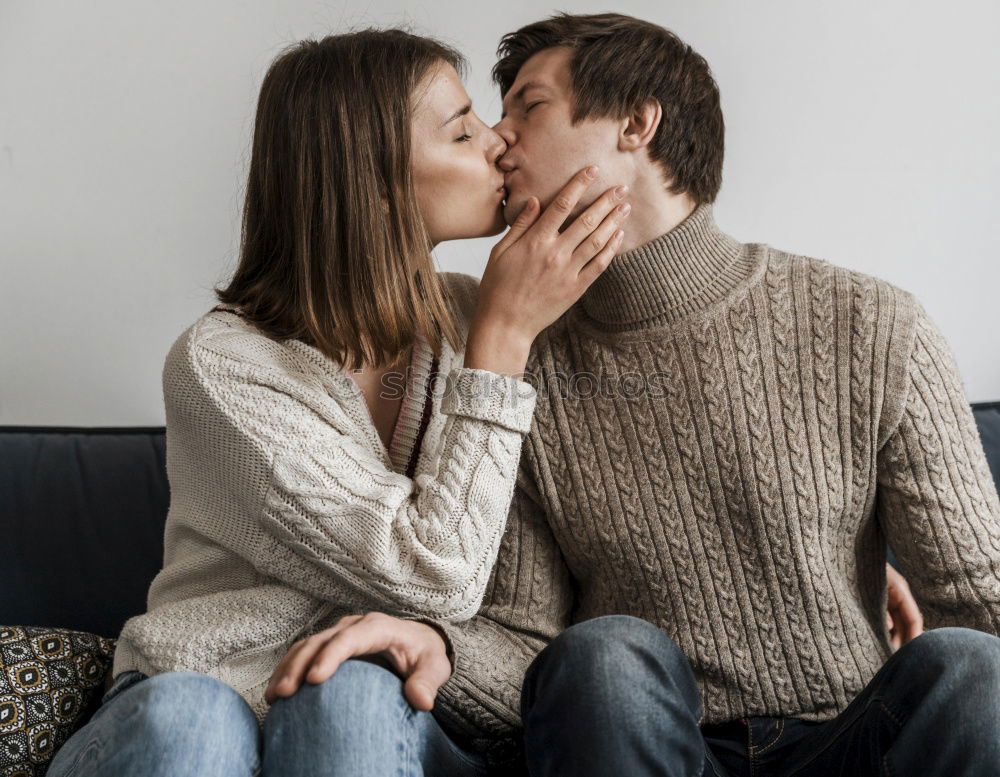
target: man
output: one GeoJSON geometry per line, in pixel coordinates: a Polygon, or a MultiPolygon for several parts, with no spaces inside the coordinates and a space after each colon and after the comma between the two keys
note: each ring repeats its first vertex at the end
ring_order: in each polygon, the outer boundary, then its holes
{"type": "Polygon", "coordinates": [[[760,244],[741,244],[716,227],[711,208],[721,184],[724,130],[717,88],[704,59],[665,29],[624,15],[556,16],[504,36],[494,74],[503,95],[507,212],[512,223],[532,194],[546,206],[563,180],[586,163],[599,165],[594,197],[611,181],[629,183],[632,211],[622,252],[575,306],[536,340],[527,377],[540,389],[507,531],[480,614],[465,624],[435,624],[448,639],[453,672],[440,672],[442,647],[423,625],[381,618],[351,621],[325,648],[321,640],[298,653],[301,661],[326,649],[328,670],[351,655],[387,648],[407,679],[407,697],[424,705],[437,693],[436,716],[446,728],[501,762],[523,725],[524,758],[532,775],[1000,775],[1000,506],[953,357],[938,329],[913,295],[871,276],[760,244]],[[885,623],[884,553],[887,540],[904,568],[930,630],[893,652],[885,623]]]}

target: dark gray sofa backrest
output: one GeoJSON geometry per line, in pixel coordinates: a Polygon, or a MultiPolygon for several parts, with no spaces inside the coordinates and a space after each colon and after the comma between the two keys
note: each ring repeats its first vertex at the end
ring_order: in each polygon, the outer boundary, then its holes
{"type": "Polygon", "coordinates": [[[78,629],[112,637],[118,634],[127,617],[145,611],[147,587],[162,565],[164,524],[170,499],[165,467],[165,428],[126,428],[0,427],[0,535],[3,563],[0,624],[50,626],[78,629]]]}

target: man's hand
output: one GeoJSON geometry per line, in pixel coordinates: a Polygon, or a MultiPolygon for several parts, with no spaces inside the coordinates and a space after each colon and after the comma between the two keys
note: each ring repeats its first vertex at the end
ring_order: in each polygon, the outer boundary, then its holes
{"type": "Polygon", "coordinates": [[[892,565],[886,564],[887,590],[887,625],[890,632],[892,649],[897,650],[904,644],[915,637],[923,633],[923,618],[906,580],[892,565]]]}
{"type": "Polygon", "coordinates": [[[346,616],[331,627],[294,643],[274,671],[265,692],[265,699],[270,705],[279,697],[292,696],[302,684],[303,678],[314,684],[321,683],[331,676],[343,662],[353,657],[375,654],[385,655],[397,673],[405,680],[404,695],[412,706],[420,710],[431,711],[439,688],[450,678],[451,670],[444,639],[436,629],[424,623],[400,619],[378,612],[346,616]]]}

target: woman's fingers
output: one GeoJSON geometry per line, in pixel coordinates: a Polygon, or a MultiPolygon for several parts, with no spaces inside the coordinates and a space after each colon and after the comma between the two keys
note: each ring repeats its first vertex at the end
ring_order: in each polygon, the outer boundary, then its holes
{"type": "Polygon", "coordinates": [[[335,626],[318,633],[292,648],[275,670],[265,693],[265,699],[270,703],[279,696],[289,696],[295,693],[305,680],[313,684],[321,683],[333,674],[343,661],[355,656],[381,652],[391,644],[393,633],[382,620],[387,617],[376,612],[362,616],[358,615],[342,617],[335,626]]]}
{"type": "Polygon", "coordinates": [[[292,646],[273,672],[265,692],[265,700],[270,704],[279,696],[288,696],[294,694],[302,684],[305,675],[317,655],[330,638],[352,625],[364,616],[351,615],[340,618],[335,625],[299,642],[292,646]]]}
{"type": "Polygon", "coordinates": [[[382,652],[392,645],[393,633],[376,613],[364,617],[352,624],[350,628],[340,631],[325,643],[313,660],[306,676],[307,680],[314,684],[321,683],[332,675],[342,663],[352,657],[382,652]]]}
{"type": "Polygon", "coordinates": [[[606,191],[575,219],[572,223],[562,234],[559,239],[576,258],[582,258],[584,262],[597,254],[630,211],[632,207],[623,201],[628,192],[628,186],[618,186],[606,191]],[[609,224],[614,224],[609,233],[609,224]]]}
{"type": "Polygon", "coordinates": [[[499,241],[493,250],[498,254],[503,253],[508,247],[519,239],[537,220],[540,211],[538,199],[531,196],[504,237],[499,241]]]}
{"type": "Polygon", "coordinates": [[[288,695],[298,689],[299,682],[295,682],[293,687],[291,679],[295,660],[301,655],[303,651],[318,650],[317,644],[306,639],[299,642],[292,646],[272,673],[265,691],[265,700],[270,704],[280,695],[288,695]]]}
{"type": "Polygon", "coordinates": [[[625,231],[618,229],[597,255],[592,258],[581,268],[578,278],[583,285],[585,291],[610,264],[620,249],[624,237],[625,231]]]}
{"type": "Polygon", "coordinates": [[[413,707],[420,710],[430,711],[433,707],[434,702],[439,689],[451,677],[451,666],[450,662],[445,654],[420,655],[412,672],[406,680],[404,687],[404,695],[413,707]]]}
{"type": "Polygon", "coordinates": [[[491,252],[491,256],[498,256],[502,254],[529,231],[552,237],[557,237],[559,229],[569,216],[583,194],[591,185],[597,174],[597,167],[591,166],[580,171],[565,185],[545,211],[541,212],[537,198],[531,196],[508,232],[497,244],[491,252]]]}
{"type": "Polygon", "coordinates": [[[580,279],[593,279],[603,270],[622,243],[608,247],[618,222],[627,215],[627,211],[618,211],[608,220],[608,212],[621,203],[622,191],[606,193],[561,234],[561,229],[580,202],[581,198],[597,179],[597,168],[591,167],[577,173],[532,225],[500,250],[494,247],[480,282],[476,313],[471,325],[465,355],[465,364],[513,376],[522,375],[530,346],[540,332],[560,317],[584,292],[580,279]],[[590,267],[590,262],[599,254],[601,258],[590,267]]]}
{"type": "Polygon", "coordinates": [[[451,664],[447,656],[445,641],[437,630],[426,624],[403,620],[381,613],[369,613],[363,616],[350,616],[343,618],[333,627],[295,645],[276,670],[264,696],[269,704],[281,696],[290,696],[298,690],[304,679],[313,684],[322,683],[335,673],[346,660],[360,656],[385,655],[394,671],[405,679],[404,694],[410,703],[418,709],[430,710],[439,689],[451,676],[451,664]],[[285,672],[284,679],[275,680],[280,670],[285,672]]]}
{"type": "Polygon", "coordinates": [[[559,229],[569,217],[584,193],[593,183],[597,176],[597,167],[591,166],[580,171],[564,186],[535,223],[531,231],[550,236],[557,234],[559,229]]]}
{"type": "Polygon", "coordinates": [[[622,203],[612,209],[594,229],[592,226],[590,233],[573,250],[572,257],[576,265],[582,270],[582,266],[586,264],[604,250],[607,245],[619,230],[621,224],[628,216],[632,207],[627,203],[622,203]]]}

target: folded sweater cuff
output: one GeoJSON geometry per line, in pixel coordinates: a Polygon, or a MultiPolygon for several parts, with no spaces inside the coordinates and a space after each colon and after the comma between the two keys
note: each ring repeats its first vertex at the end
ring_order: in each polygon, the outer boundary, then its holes
{"type": "Polygon", "coordinates": [[[461,415],[497,424],[525,435],[530,429],[537,393],[533,385],[519,379],[482,369],[460,367],[454,369],[447,375],[445,391],[441,401],[441,412],[454,415],[461,415]]]}

